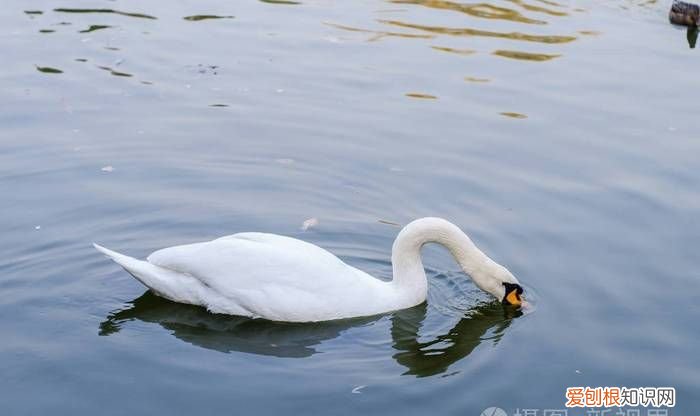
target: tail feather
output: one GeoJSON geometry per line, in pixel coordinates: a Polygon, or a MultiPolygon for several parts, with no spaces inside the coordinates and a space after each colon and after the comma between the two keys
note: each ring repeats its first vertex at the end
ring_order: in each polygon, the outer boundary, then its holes
{"type": "Polygon", "coordinates": [[[94,243],[93,245],[96,249],[104,254],[110,258],[123,267],[127,269],[130,265],[135,266],[139,262],[143,262],[139,260],[119,253],[108,249],[98,244],[94,243]]]}
{"type": "Polygon", "coordinates": [[[93,242],[94,247],[121,266],[135,278],[158,295],[177,302],[192,303],[196,304],[196,302],[192,297],[191,290],[186,289],[201,286],[201,284],[191,277],[150,263],[146,261],[136,259],[108,249],[93,242]]]}
{"type": "Polygon", "coordinates": [[[157,267],[145,261],[139,260],[119,253],[108,249],[93,242],[93,246],[99,251],[104,254],[122,267],[139,281],[148,287],[155,290],[153,278],[154,272],[153,268],[157,267]]]}

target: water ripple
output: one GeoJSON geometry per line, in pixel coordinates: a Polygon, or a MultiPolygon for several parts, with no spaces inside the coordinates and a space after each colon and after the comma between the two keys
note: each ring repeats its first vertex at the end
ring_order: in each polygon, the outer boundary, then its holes
{"type": "Polygon", "coordinates": [[[473,36],[499,38],[521,41],[535,42],[549,44],[559,44],[572,42],[578,38],[575,36],[544,35],[536,35],[517,32],[499,32],[467,28],[452,28],[437,26],[432,26],[410,23],[394,20],[378,20],[380,22],[388,25],[425,31],[437,34],[456,36],[473,36]]]}
{"type": "Polygon", "coordinates": [[[154,20],[157,19],[156,17],[142,13],[124,12],[112,9],[100,9],[78,8],[55,8],[53,12],[66,13],[93,14],[112,14],[124,16],[137,18],[150,19],[154,20]]]}
{"type": "Polygon", "coordinates": [[[487,3],[480,3],[466,4],[443,0],[391,0],[392,3],[401,4],[408,4],[419,5],[431,8],[447,10],[460,12],[474,17],[497,20],[503,20],[521,23],[545,25],[546,21],[527,18],[520,13],[514,10],[508,8],[495,6],[487,3]]]}

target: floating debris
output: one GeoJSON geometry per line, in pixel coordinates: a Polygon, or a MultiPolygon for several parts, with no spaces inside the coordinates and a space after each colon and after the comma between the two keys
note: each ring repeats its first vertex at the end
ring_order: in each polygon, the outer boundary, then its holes
{"type": "Polygon", "coordinates": [[[311,228],[316,226],[319,224],[319,220],[316,218],[310,218],[306,220],[302,223],[301,231],[306,231],[311,228]]]}
{"type": "Polygon", "coordinates": [[[52,29],[42,29],[38,31],[40,32],[38,33],[53,33],[56,31],[52,29]]]}
{"type": "Polygon", "coordinates": [[[43,13],[43,11],[37,10],[25,10],[24,13],[31,16],[40,15],[44,14],[43,13]]]}
{"type": "Polygon", "coordinates": [[[227,104],[222,104],[216,103],[218,104],[210,104],[209,107],[229,107],[229,105],[227,104]]]}
{"type": "Polygon", "coordinates": [[[521,113],[511,112],[501,112],[500,114],[506,117],[518,119],[523,119],[527,118],[527,115],[521,113]]]}
{"type": "Polygon", "coordinates": [[[63,73],[63,71],[59,69],[51,67],[44,67],[34,65],[39,72],[50,74],[59,74],[63,73]]]}
{"type": "Polygon", "coordinates": [[[209,15],[191,15],[193,16],[189,16],[183,17],[184,20],[191,21],[199,21],[215,19],[233,19],[236,17],[234,16],[229,16],[209,15]]]}
{"type": "Polygon", "coordinates": [[[110,165],[109,165],[101,168],[101,171],[106,172],[113,172],[114,168],[110,165]]]}
{"type": "Polygon", "coordinates": [[[438,99],[438,97],[433,95],[422,93],[406,93],[405,95],[408,97],[422,99],[429,99],[434,100],[438,99]]]}
{"type": "Polygon", "coordinates": [[[88,60],[84,58],[76,58],[75,61],[80,62],[87,62],[88,60]]]}

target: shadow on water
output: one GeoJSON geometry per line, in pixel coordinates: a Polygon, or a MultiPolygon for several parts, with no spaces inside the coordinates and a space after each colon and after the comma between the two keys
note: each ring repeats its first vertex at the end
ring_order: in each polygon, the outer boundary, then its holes
{"type": "Polygon", "coordinates": [[[451,365],[468,356],[478,346],[485,341],[492,341],[495,345],[500,341],[513,319],[523,315],[521,311],[506,307],[496,302],[491,302],[473,307],[450,329],[446,333],[433,336],[427,341],[419,341],[420,336],[419,332],[425,319],[427,307],[425,303],[413,308],[396,312],[392,316],[391,335],[394,349],[399,351],[392,356],[397,362],[408,369],[403,375],[414,375],[418,377],[425,377],[441,374],[447,371],[451,365]]]}
{"type": "MultiPolygon", "coordinates": [[[[200,307],[175,303],[159,297],[148,291],[130,303],[130,307],[112,312],[99,326],[99,335],[106,336],[119,332],[125,323],[132,321],[155,323],[170,331],[176,338],[196,346],[225,353],[242,352],[260,355],[290,358],[309,357],[319,352],[316,348],[321,342],[333,339],[349,329],[366,325],[379,320],[384,315],[362,318],[313,323],[282,323],[242,317],[213,314],[200,307]]],[[[408,369],[404,374],[425,377],[444,373],[453,364],[466,357],[481,343],[488,340],[498,343],[514,318],[523,314],[519,311],[506,309],[497,302],[477,306],[465,312],[464,316],[446,333],[428,336],[419,334],[427,315],[427,303],[391,314],[391,337],[393,349],[397,351],[393,356],[397,363],[408,369]],[[422,337],[428,337],[429,341],[418,341],[422,337]]]]}

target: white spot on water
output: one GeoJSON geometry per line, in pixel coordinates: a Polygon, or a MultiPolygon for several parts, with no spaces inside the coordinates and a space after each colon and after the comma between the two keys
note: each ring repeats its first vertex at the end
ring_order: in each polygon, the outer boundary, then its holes
{"type": "Polygon", "coordinates": [[[316,226],[319,224],[319,220],[316,218],[309,218],[303,222],[301,229],[304,231],[306,231],[311,228],[316,226]]]}

